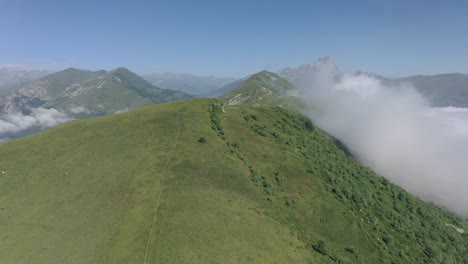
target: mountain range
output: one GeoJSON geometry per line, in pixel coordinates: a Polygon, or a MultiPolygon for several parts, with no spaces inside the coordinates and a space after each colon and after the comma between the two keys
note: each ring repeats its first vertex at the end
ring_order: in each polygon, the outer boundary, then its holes
{"type": "MultiPolygon", "coordinates": [[[[109,72],[80,70],[72,68],[52,74],[48,70],[29,71],[19,68],[2,68],[0,72],[0,111],[5,112],[24,111],[28,108],[42,106],[47,107],[72,108],[76,111],[83,108],[83,115],[98,115],[131,109],[156,102],[164,102],[176,99],[188,98],[187,95],[217,98],[226,94],[239,86],[252,75],[239,79],[228,77],[195,76],[188,74],[180,74],[170,73],[142,75],[148,82],[143,80],[135,74],[123,74],[137,83],[136,87],[142,86],[141,91],[131,90],[128,103],[117,97],[108,100],[107,105],[98,107],[96,102],[86,107],[81,105],[86,101],[95,98],[96,87],[106,87],[107,85],[100,86],[103,81],[121,92],[105,93],[110,89],[102,89],[101,98],[114,94],[124,94],[129,92],[122,90],[127,88],[117,88],[117,79],[109,76],[119,72],[117,69],[109,72]],[[157,95],[152,93],[151,99],[136,99],[136,97],[148,97],[147,91],[152,90],[156,91],[161,88],[167,90],[178,91],[186,95],[174,93],[172,96],[170,91],[157,95]],[[78,97],[72,99],[73,95],[78,97]]],[[[433,106],[445,106],[468,107],[468,75],[458,73],[434,75],[419,75],[400,78],[388,78],[374,74],[362,72],[357,72],[354,74],[364,74],[373,76],[385,84],[396,85],[410,85],[420,92],[429,102],[433,106]]],[[[308,85],[312,79],[324,72],[335,72],[338,77],[341,72],[331,57],[323,57],[312,63],[302,65],[296,68],[286,68],[275,73],[280,77],[295,86],[308,85]]],[[[121,72],[129,71],[123,68],[119,68],[121,72]]],[[[131,84],[127,82],[123,86],[131,84]]]]}
{"type": "MultiPolygon", "coordinates": [[[[332,74],[338,81],[343,75],[331,57],[324,57],[312,63],[293,68],[286,68],[275,73],[264,71],[238,79],[194,76],[186,74],[155,74],[144,76],[151,80],[176,90],[162,89],[123,67],[108,71],[94,71],[71,68],[46,75],[47,71],[29,71],[12,68],[3,71],[3,79],[9,88],[3,90],[3,97],[0,90],[0,122],[4,123],[0,128],[0,141],[31,134],[72,119],[111,114],[130,110],[150,105],[201,96],[216,98],[227,104],[290,105],[301,108],[304,102],[298,97],[291,96],[296,87],[311,85],[324,74],[332,74]],[[40,79],[33,80],[36,76],[40,79]]],[[[366,75],[376,79],[382,83],[394,87],[414,87],[425,97],[432,106],[443,106],[468,107],[468,76],[463,74],[445,74],[429,76],[413,76],[402,78],[386,78],[372,73],[357,72],[353,75],[366,75]]]]}
{"type": "MultiPolygon", "coordinates": [[[[384,84],[394,86],[409,86],[417,90],[428,102],[431,106],[438,107],[444,107],[451,106],[468,108],[468,75],[459,73],[431,75],[418,75],[399,78],[390,78],[371,73],[361,72],[356,72],[353,74],[358,75],[362,74],[376,78],[384,84]]],[[[280,70],[277,74],[294,85],[299,86],[310,85],[311,80],[318,78],[324,73],[334,73],[338,79],[342,74],[333,59],[329,57],[323,57],[312,63],[302,65],[296,68],[287,68],[280,70]]]]}
{"type": "Polygon", "coordinates": [[[403,84],[407,83],[411,85],[427,99],[432,106],[440,107],[449,106],[468,108],[468,75],[459,73],[453,73],[451,74],[427,75],[419,75],[402,78],[392,79],[384,78],[384,82],[403,84]]]}

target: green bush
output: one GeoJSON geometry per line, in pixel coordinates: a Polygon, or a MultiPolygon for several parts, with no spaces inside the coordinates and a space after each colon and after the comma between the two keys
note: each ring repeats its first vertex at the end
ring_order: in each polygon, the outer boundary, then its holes
{"type": "Polygon", "coordinates": [[[345,247],[345,250],[350,253],[355,254],[353,253],[357,253],[357,249],[353,246],[347,246],[349,247],[345,247]]]}
{"type": "Polygon", "coordinates": [[[325,241],[321,240],[320,239],[317,243],[312,246],[314,250],[323,255],[327,255],[328,253],[325,241]]]}

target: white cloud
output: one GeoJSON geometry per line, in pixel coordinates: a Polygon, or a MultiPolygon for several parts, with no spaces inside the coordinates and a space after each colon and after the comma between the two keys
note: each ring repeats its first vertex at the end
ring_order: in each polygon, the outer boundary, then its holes
{"type": "Polygon", "coordinates": [[[89,114],[90,112],[89,110],[82,106],[73,106],[68,109],[71,113],[76,114],[89,114]]]}
{"type": "Polygon", "coordinates": [[[13,138],[28,132],[30,130],[41,130],[52,127],[71,120],[71,118],[65,114],[55,109],[34,108],[29,115],[25,115],[21,113],[15,113],[5,114],[0,116],[0,140],[5,140],[9,138],[13,138]]]}
{"type": "Polygon", "coordinates": [[[431,108],[417,92],[409,87],[389,87],[384,85],[377,79],[370,76],[345,74],[338,78],[335,71],[324,70],[309,80],[308,84],[300,87],[304,98],[307,102],[306,114],[319,126],[345,143],[362,162],[380,174],[421,198],[449,208],[462,215],[468,216],[468,164],[466,160],[468,149],[468,109],[450,108],[431,108]]]}
{"type": "Polygon", "coordinates": [[[125,109],[118,110],[114,112],[115,114],[127,112],[130,110],[127,108],[123,108],[125,109]]]}

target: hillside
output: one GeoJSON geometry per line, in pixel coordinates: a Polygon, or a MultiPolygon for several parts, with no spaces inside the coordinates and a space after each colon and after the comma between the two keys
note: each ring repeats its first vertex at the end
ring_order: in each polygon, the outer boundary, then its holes
{"type": "Polygon", "coordinates": [[[229,105],[248,104],[255,104],[259,105],[266,104],[271,104],[279,99],[281,96],[286,95],[287,92],[293,90],[294,86],[275,74],[267,71],[262,71],[253,75],[241,83],[234,89],[219,98],[221,101],[229,105]]]}
{"type": "Polygon", "coordinates": [[[153,106],[117,115],[74,121],[36,135],[0,144],[0,263],[393,263],[463,263],[467,258],[468,236],[459,232],[453,227],[467,229],[467,223],[450,213],[422,202],[355,162],[339,144],[300,115],[280,107],[258,106],[220,106],[216,100],[198,99],[153,106]]]}
{"type": "Polygon", "coordinates": [[[149,83],[145,80],[132,72],[124,68],[118,68],[109,72],[103,71],[89,71],[70,68],[44,77],[30,84],[7,96],[0,99],[0,108],[3,113],[22,112],[28,112],[30,108],[42,107],[49,108],[54,108],[67,113],[75,117],[102,115],[114,113],[120,111],[125,111],[152,104],[184,99],[190,98],[190,96],[181,92],[161,89],[149,83]]]}
{"type": "Polygon", "coordinates": [[[197,96],[204,95],[225,85],[234,81],[234,78],[226,77],[202,76],[197,76],[189,74],[163,73],[161,74],[154,73],[154,74],[143,75],[144,78],[151,83],[161,88],[179,91],[192,95],[197,96]]]}

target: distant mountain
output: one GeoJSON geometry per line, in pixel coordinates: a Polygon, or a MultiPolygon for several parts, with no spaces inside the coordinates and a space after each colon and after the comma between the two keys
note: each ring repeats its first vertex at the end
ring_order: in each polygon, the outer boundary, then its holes
{"type": "Polygon", "coordinates": [[[274,73],[266,71],[262,71],[253,75],[243,82],[236,88],[219,98],[221,101],[229,105],[246,104],[258,104],[256,105],[270,104],[278,100],[281,96],[286,95],[287,91],[293,90],[294,86],[274,73]]]}
{"type": "Polygon", "coordinates": [[[188,74],[165,73],[161,74],[155,73],[154,74],[144,75],[143,76],[146,80],[155,85],[164,89],[169,89],[183,92],[188,94],[197,96],[206,94],[231,82],[235,80],[235,78],[227,77],[200,76],[196,76],[188,74]]]}
{"type": "MultiPolygon", "coordinates": [[[[364,75],[379,79],[383,83],[389,85],[393,85],[410,84],[426,98],[432,106],[441,107],[448,106],[463,107],[468,108],[468,75],[464,74],[456,73],[433,75],[419,75],[400,78],[388,78],[376,74],[358,71],[353,74],[358,75],[364,75]]],[[[296,68],[286,68],[276,73],[294,85],[299,86],[311,83],[310,80],[319,77],[323,73],[333,73],[338,79],[341,74],[333,59],[329,57],[324,57],[310,64],[302,65],[296,68]]]]}
{"type": "Polygon", "coordinates": [[[427,75],[408,76],[410,77],[395,79],[392,80],[401,83],[408,83],[412,85],[429,101],[432,106],[442,107],[447,106],[463,107],[468,108],[468,74],[453,73],[451,74],[427,75]]]}
{"type": "Polygon", "coordinates": [[[161,89],[151,84],[134,73],[124,68],[120,68],[107,72],[103,70],[97,71],[90,71],[71,68],[46,76],[23,87],[11,94],[0,99],[0,110],[4,113],[20,112],[27,113],[29,109],[38,107],[53,108],[67,112],[72,115],[78,117],[100,115],[108,114],[120,111],[125,111],[152,104],[184,99],[190,98],[190,96],[184,93],[176,91],[161,89]]]}
{"type": "Polygon", "coordinates": [[[36,80],[49,74],[53,73],[53,71],[47,70],[28,70],[24,68],[18,67],[2,67],[0,70],[0,96],[4,95],[13,89],[23,86],[32,81],[36,80]]]}
{"type": "Polygon", "coordinates": [[[364,75],[378,79],[384,84],[390,86],[400,86],[403,88],[410,84],[409,87],[413,87],[427,100],[432,107],[446,107],[451,106],[468,108],[468,75],[459,73],[442,74],[434,75],[418,75],[400,78],[388,78],[376,74],[357,71],[353,74],[358,75],[364,75]]]}
{"type": "Polygon", "coordinates": [[[337,73],[339,72],[338,67],[334,61],[331,57],[323,57],[312,63],[302,65],[296,68],[286,68],[276,73],[282,78],[294,85],[301,85],[308,82],[311,78],[315,78],[319,74],[325,71],[330,72],[337,73]]]}
{"type": "Polygon", "coordinates": [[[65,70],[48,75],[27,85],[8,95],[0,99],[0,112],[6,113],[19,112],[24,112],[31,108],[39,107],[59,96],[61,92],[63,92],[67,86],[84,81],[88,79],[93,78],[105,73],[105,71],[89,71],[70,68],[65,70]]]}

